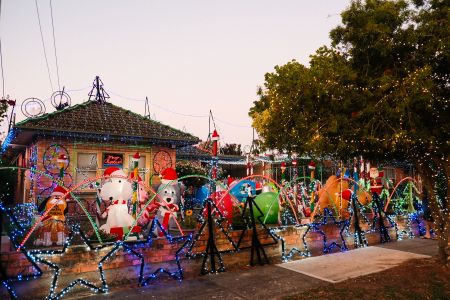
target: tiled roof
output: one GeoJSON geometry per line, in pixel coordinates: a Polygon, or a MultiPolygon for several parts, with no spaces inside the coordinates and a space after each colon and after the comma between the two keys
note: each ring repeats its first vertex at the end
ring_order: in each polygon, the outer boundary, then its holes
{"type": "Polygon", "coordinates": [[[18,123],[14,127],[20,129],[55,132],[65,132],[87,134],[96,134],[120,137],[138,137],[150,140],[169,140],[186,142],[186,144],[193,144],[199,141],[197,137],[144,117],[138,114],[109,103],[100,103],[96,101],[88,101],[81,104],[75,105],[71,107],[35,118],[30,118],[18,123]]]}
{"type": "MultiPolygon", "coordinates": [[[[196,146],[187,146],[176,149],[177,159],[184,160],[182,159],[188,160],[209,161],[212,159],[212,155],[206,150],[200,148],[196,146]]],[[[245,157],[237,155],[228,155],[218,154],[218,158],[222,163],[227,162],[232,162],[236,164],[245,164],[245,157]]]]}
{"type": "Polygon", "coordinates": [[[180,148],[176,150],[177,157],[190,158],[211,158],[211,153],[205,150],[203,150],[195,146],[186,146],[180,148]]]}

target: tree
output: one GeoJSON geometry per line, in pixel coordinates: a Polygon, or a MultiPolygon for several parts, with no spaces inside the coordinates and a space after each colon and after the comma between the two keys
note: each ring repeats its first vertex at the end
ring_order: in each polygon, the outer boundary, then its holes
{"type": "Polygon", "coordinates": [[[230,144],[227,143],[223,146],[221,146],[220,151],[223,155],[242,155],[241,146],[240,144],[234,144],[236,143],[230,144]]]}
{"type": "MultiPolygon", "coordinates": [[[[10,170],[0,170],[0,201],[4,202],[9,203],[13,200],[11,196],[13,193],[14,187],[14,183],[17,178],[17,172],[10,170]]],[[[1,137],[4,136],[4,132],[0,132],[0,167],[9,167],[10,165],[8,160],[2,152],[1,146],[3,142],[1,137]]],[[[3,123],[7,116],[7,112],[9,105],[5,100],[4,103],[0,102],[0,124],[3,123]]]]}
{"type": "MultiPolygon", "coordinates": [[[[3,123],[5,118],[7,117],[7,113],[8,105],[5,101],[5,103],[1,103],[0,101],[0,124],[2,124],[3,123]]],[[[2,132],[0,132],[0,145],[1,145],[3,141],[2,142],[2,137],[4,133],[2,132]]]]}
{"type": "Polygon", "coordinates": [[[430,200],[439,240],[440,258],[447,263],[448,254],[450,195],[449,181],[450,177],[450,113],[449,109],[450,79],[449,70],[450,46],[449,1],[432,0],[424,1],[403,1],[369,0],[354,2],[341,14],[342,24],[331,31],[332,48],[321,48],[313,55],[308,68],[294,61],[280,67],[276,65],[274,73],[266,74],[264,88],[259,91],[259,99],[250,110],[250,115],[265,147],[310,154],[329,155],[339,158],[352,158],[356,153],[376,161],[395,159],[407,160],[415,165],[429,190],[434,190],[430,200]]]}
{"type": "MultiPolygon", "coordinates": [[[[199,175],[206,176],[208,175],[208,171],[203,167],[199,164],[197,164],[187,161],[178,161],[177,160],[175,169],[177,173],[179,178],[189,175],[199,175]]],[[[203,178],[199,177],[192,177],[188,178],[182,180],[186,186],[192,186],[196,188],[198,188],[202,186],[207,183],[207,180],[203,178]]]]}

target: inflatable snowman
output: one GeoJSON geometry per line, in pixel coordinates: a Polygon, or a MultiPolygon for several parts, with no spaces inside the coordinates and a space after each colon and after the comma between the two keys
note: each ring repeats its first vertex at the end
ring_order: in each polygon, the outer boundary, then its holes
{"type": "MultiPolygon", "coordinates": [[[[104,176],[106,176],[99,191],[99,196],[108,206],[101,216],[103,219],[106,218],[106,223],[99,228],[112,235],[117,235],[116,239],[119,240],[131,230],[132,233],[140,233],[140,227],[138,226],[131,227],[135,220],[129,213],[128,200],[131,199],[133,192],[132,183],[127,178],[125,173],[120,169],[116,167],[108,167],[104,172],[104,176]]],[[[130,236],[130,240],[134,238],[130,236]]]]}
{"type": "Polygon", "coordinates": [[[57,245],[63,245],[66,233],[65,220],[65,215],[67,212],[67,205],[66,200],[61,197],[67,193],[67,192],[63,187],[57,186],[53,191],[51,195],[40,204],[38,211],[41,212],[46,211],[51,208],[46,217],[42,220],[42,224],[39,228],[37,234],[37,238],[34,243],[37,246],[43,245],[46,246],[51,246],[55,243],[57,245]]]}

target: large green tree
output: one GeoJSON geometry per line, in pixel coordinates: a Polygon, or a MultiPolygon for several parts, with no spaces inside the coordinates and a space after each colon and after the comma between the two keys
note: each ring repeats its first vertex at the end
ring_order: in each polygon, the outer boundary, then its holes
{"type": "Polygon", "coordinates": [[[450,82],[449,69],[450,48],[449,2],[440,0],[410,1],[367,0],[354,2],[341,14],[342,24],[331,31],[332,48],[321,48],[311,58],[309,68],[294,61],[275,67],[275,72],[266,74],[264,86],[259,92],[259,99],[250,110],[254,126],[263,140],[264,146],[281,150],[333,156],[337,158],[349,158],[359,153],[372,160],[379,161],[394,159],[408,160],[415,165],[429,190],[435,190],[431,195],[431,203],[439,240],[440,257],[446,262],[448,258],[450,187],[450,112],[449,108],[450,82]]]}

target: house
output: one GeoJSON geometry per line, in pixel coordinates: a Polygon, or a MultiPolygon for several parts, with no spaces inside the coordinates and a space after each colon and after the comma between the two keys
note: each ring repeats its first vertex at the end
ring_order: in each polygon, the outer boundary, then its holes
{"type": "MultiPolygon", "coordinates": [[[[212,156],[211,152],[196,145],[191,146],[179,147],[176,151],[178,161],[183,161],[192,163],[200,167],[208,167],[212,160],[212,156]]],[[[228,175],[235,177],[246,177],[246,161],[244,156],[236,155],[228,155],[218,154],[218,163],[222,170],[228,175]]]]}
{"type": "Polygon", "coordinates": [[[128,171],[133,168],[132,157],[137,151],[140,155],[138,166],[140,175],[148,184],[154,175],[158,174],[167,167],[175,167],[176,157],[176,149],[198,143],[198,138],[105,101],[86,101],[86,102],[34,118],[29,118],[14,125],[1,147],[13,158],[17,166],[31,169],[24,172],[19,172],[14,203],[34,203],[39,204],[42,199],[48,196],[56,185],[54,181],[62,179],[66,187],[77,187],[75,192],[91,207],[96,198],[96,180],[88,180],[102,175],[105,168],[111,166],[116,166],[128,171]]]}

